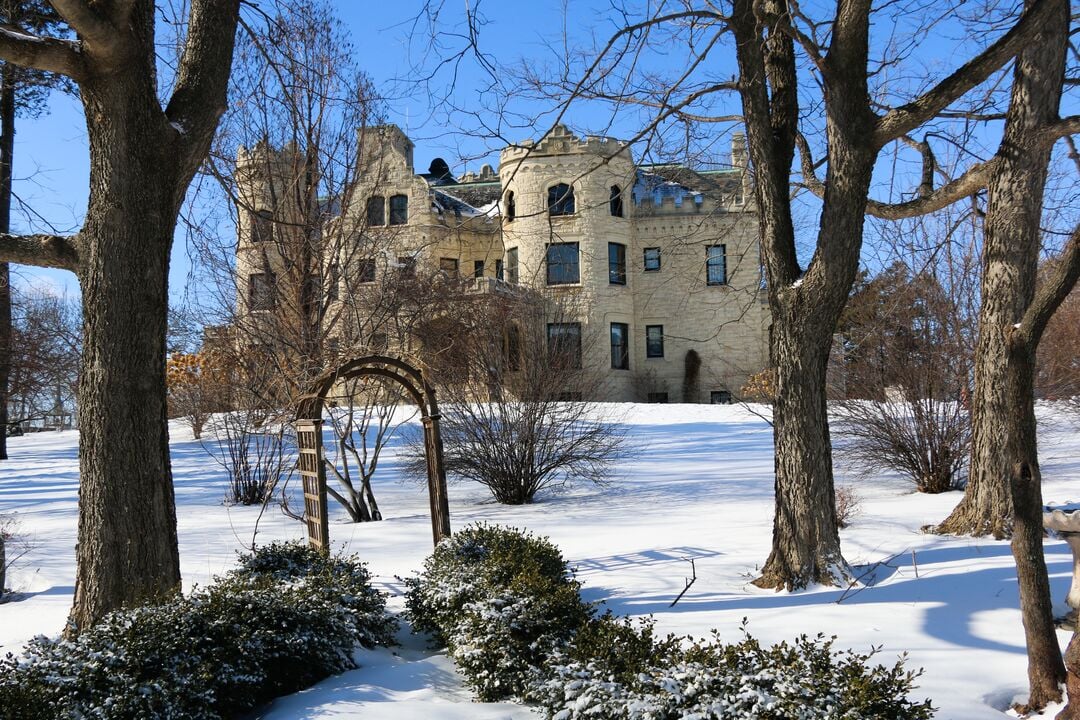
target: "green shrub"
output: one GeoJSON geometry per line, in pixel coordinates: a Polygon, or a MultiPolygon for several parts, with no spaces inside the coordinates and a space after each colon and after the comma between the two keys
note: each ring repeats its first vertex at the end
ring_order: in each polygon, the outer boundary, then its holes
{"type": "Polygon", "coordinates": [[[407,582],[407,608],[414,625],[446,643],[451,657],[481,701],[514,698],[535,702],[554,720],[674,720],[678,718],[781,720],[929,720],[934,712],[928,700],[920,703],[907,700],[918,674],[906,671],[901,660],[891,667],[869,664],[873,655],[833,649],[832,639],[802,637],[767,648],[745,633],[741,642],[726,644],[717,637],[699,642],[673,636],[657,638],[652,619],[635,622],[606,613],[599,616],[579,596],[580,585],[570,574],[558,550],[548,541],[506,527],[474,526],[441,543],[425,563],[422,575],[407,582]]]}
{"type": "Polygon", "coordinates": [[[355,667],[352,653],[356,644],[391,644],[396,623],[384,614],[383,599],[370,588],[367,572],[354,558],[323,558],[281,545],[262,549],[242,560],[240,569],[187,596],[177,596],[162,604],[116,611],[72,640],[33,639],[22,656],[0,659],[0,717],[20,720],[24,718],[221,718],[236,716],[274,697],[299,690],[331,674],[355,667]],[[288,562],[305,559],[306,565],[288,562]]]}

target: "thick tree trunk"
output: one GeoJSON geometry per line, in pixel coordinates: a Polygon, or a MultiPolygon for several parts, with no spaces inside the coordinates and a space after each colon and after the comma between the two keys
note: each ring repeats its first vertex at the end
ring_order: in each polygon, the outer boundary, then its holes
{"type": "Polygon", "coordinates": [[[772,550],[759,578],[753,582],[760,587],[798,589],[812,583],[834,584],[850,573],[841,553],[837,527],[825,388],[826,367],[829,354],[829,343],[808,335],[800,317],[790,318],[781,315],[774,318],[773,331],[774,342],[773,357],[777,375],[777,399],[773,410],[775,461],[775,507],[772,550]]]}
{"type": "Polygon", "coordinates": [[[83,244],[79,271],[83,304],[83,351],[78,395],[80,410],[80,509],[75,600],[70,620],[76,633],[119,605],[157,599],[180,588],[174,498],[169,460],[165,398],[165,347],[169,253],[180,200],[170,156],[161,140],[161,118],[150,69],[131,67],[98,83],[83,83],[81,94],[86,112],[91,154],[91,196],[81,236],[83,244]]]}
{"type": "MultiPolygon", "coordinates": [[[[9,233],[13,166],[13,145],[15,126],[15,88],[10,67],[5,63],[0,71],[0,233],[9,233]]],[[[7,460],[8,410],[8,403],[10,387],[12,320],[10,269],[8,262],[0,262],[0,460],[7,460]]]]}
{"type": "Polygon", "coordinates": [[[1066,689],[1067,689],[1068,702],[1064,709],[1056,716],[1055,720],[1080,720],[1080,633],[1074,633],[1065,652],[1064,661],[1067,671],[1066,689]]]}

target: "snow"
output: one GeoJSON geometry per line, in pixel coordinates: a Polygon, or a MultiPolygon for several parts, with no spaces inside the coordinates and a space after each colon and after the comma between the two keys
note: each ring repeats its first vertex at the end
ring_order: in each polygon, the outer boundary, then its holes
{"type": "MultiPolygon", "coordinates": [[[[880,661],[887,664],[906,651],[910,668],[925,667],[915,698],[932,697],[943,720],[978,720],[1007,717],[1003,710],[1026,693],[1026,660],[1013,563],[1008,542],[924,535],[919,527],[943,519],[961,495],[921,496],[897,476],[866,477],[838,469],[837,484],[853,486],[861,496],[861,512],[841,534],[844,554],[862,584],[847,590],[819,588],[797,593],[762,591],[749,584],[769,553],[773,504],[771,431],[751,410],[737,406],[627,405],[620,408],[640,451],[622,459],[609,486],[549,495],[529,507],[505,507],[492,503],[479,486],[450,486],[452,525],[485,521],[525,527],[551,538],[576,568],[587,600],[605,601],[616,614],[654,614],[660,631],[705,636],[713,627],[734,641],[745,616],[751,633],[767,643],[818,632],[838,636],[837,645],[862,651],[881,645],[880,661]],[[695,560],[697,580],[673,609],[669,607],[690,574],[689,557],[695,560]]],[[[11,459],[0,464],[0,513],[16,512],[34,547],[11,572],[8,584],[21,593],[21,600],[0,605],[0,652],[15,651],[33,635],[59,633],[72,600],[77,513],[77,435],[73,432],[34,434],[10,440],[11,459]]],[[[255,718],[423,717],[443,720],[535,717],[531,710],[508,704],[475,704],[448,659],[405,631],[399,648],[357,652],[360,668],[273,703],[255,718]]],[[[237,551],[251,542],[259,509],[223,506],[224,473],[184,426],[171,425],[182,571],[187,589],[231,567],[237,551]]],[[[400,577],[418,570],[432,546],[428,502],[422,487],[398,482],[395,458],[387,457],[374,488],[386,521],[351,525],[332,507],[331,543],[359,554],[370,565],[377,587],[393,594],[390,608],[402,608],[400,577]]],[[[1045,502],[1054,506],[1080,500],[1080,434],[1068,418],[1040,405],[1040,443],[1045,502]]],[[[1064,614],[1072,562],[1066,543],[1048,539],[1045,548],[1057,614],[1064,614]]],[[[271,510],[258,523],[258,541],[303,537],[303,526],[271,510]]],[[[1070,635],[1059,633],[1063,648],[1070,635]]]]}

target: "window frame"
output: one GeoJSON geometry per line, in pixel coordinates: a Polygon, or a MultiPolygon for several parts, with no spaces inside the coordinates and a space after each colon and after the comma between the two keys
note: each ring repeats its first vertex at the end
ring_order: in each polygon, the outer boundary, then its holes
{"type": "Polygon", "coordinates": [[[276,290],[276,274],[272,272],[260,272],[248,274],[248,308],[252,311],[268,311],[274,309],[276,290]],[[265,293],[265,297],[260,297],[256,287],[262,282],[261,292],[265,293]]]}
{"type": "Polygon", "coordinates": [[[505,219],[508,223],[514,221],[516,217],[516,202],[514,190],[508,190],[505,196],[505,219]]]}
{"type": "Polygon", "coordinates": [[[611,348],[611,369],[620,370],[630,370],[630,328],[629,323],[613,322],[610,325],[609,333],[611,348]],[[616,338],[617,334],[621,336],[620,340],[617,344],[616,338]]]}
{"type": "Polygon", "coordinates": [[[480,278],[484,277],[485,267],[485,260],[473,260],[473,278],[480,278]]]}
{"type": "Polygon", "coordinates": [[[710,404],[728,405],[733,404],[734,400],[732,393],[727,390],[712,390],[710,393],[710,404]]]}
{"type": "Polygon", "coordinates": [[[575,192],[572,184],[564,183],[557,183],[548,187],[547,206],[549,216],[555,217],[566,216],[572,216],[576,214],[575,192]]]}
{"type": "Polygon", "coordinates": [[[362,258],[357,261],[357,282],[361,284],[367,284],[376,282],[376,263],[375,258],[362,258]]]}
{"type": "Polygon", "coordinates": [[[273,211],[267,208],[264,208],[250,212],[250,217],[251,226],[250,239],[253,244],[273,242],[274,238],[274,222],[273,211]]]}
{"type": "Polygon", "coordinates": [[[627,286],[626,245],[622,243],[612,242],[608,242],[608,267],[609,285],[627,286]],[[613,259],[612,254],[614,250],[615,258],[613,259]]]}
{"type": "Polygon", "coordinates": [[[408,215],[409,197],[405,194],[397,194],[389,197],[388,202],[389,209],[387,223],[390,226],[408,225],[408,215]],[[399,207],[394,207],[396,202],[399,207]]]}
{"type": "Polygon", "coordinates": [[[624,216],[624,207],[621,187],[618,185],[612,185],[610,189],[609,204],[609,216],[623,218],[624,216]]]}
{"type": "Polygon", "coordinates": [[[646,356],[647,359],[661,359],[665,357],[664,336],[663,324],[645,325],[646,334],[645,332],[646,356]],[[655,330],[659,330],[659,353],[654,352],[654,340],[650,335],[655,330]]]}
{"type": "Polygon", "coordinates": [[[445,273],[448,277],[455,278],[460,276],[460,262],[457,258],[447,257],[439,257],[439,268],[441,272],[445,273]]]}
{"type": "Polygon", "coordinates": [[[660,247],[647,247],[643,249],[643,272],[660,272],[662,265],[662,255],[660,247]],[[650,260],[649,256],[651,250],[655,252],[655,267],[650,267],[650,260]]]}
{"type": "MultiPolygon", "coordinates": [[[[578,242],[561,242],[557,243],[547,243],[545,253],[546,277],[546,285],[550,286],[567,285],[580,285],[581,281],[580,260],[580,246],[578,242]],[[572,262],[559,261],[555,263],[551,262],[551,252],[559,248],[573,248],[574,258],[572,262]],[[573,279],[559,279],[553,280],[552,267],[559,268],[573,268],[573,279]]],[[[566,277],[570,277],[568,269],[566,277]]]]}
{"type": "Polygon", "coordinates": [[[728,278],[726,256],[726,244],[714,244],[706,247],[706,284],[709,286],[723,286],[728,285],[728,278]],[[713,270],[719,266],[721,272],[721,276],[718,280],[713,278],[713,270]],[[712,253],[715,249],[719,249],[719,254],[712,253]]]}

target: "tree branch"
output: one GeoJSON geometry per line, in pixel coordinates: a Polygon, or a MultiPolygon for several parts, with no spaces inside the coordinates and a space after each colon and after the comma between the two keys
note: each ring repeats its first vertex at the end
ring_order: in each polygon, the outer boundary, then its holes
{"type": "Polygon", "coordinates": [[[180,63],[174,92],[166,109],[166,115],[180,139],[182,165],[190,165],[204,156],[220,117],[226,109],[226,95],[239,11],[239,0],[192,0],[189,21],[188,37],[180,63]]]}
{"type": "Polygon", "coordinates": [[[962,66],[935,86],[911,102],[890,111],[878,120],[874,139],[876,147],[881,147],[907,133],[931,119],[953,102],[984,81],[1010,58],[1017,54],[1025,43],[1029,42],[1047,20],[1051,4],[1042,0],[1037,0],[1033,7],[1025,11],[1017,23],[1007,33],[977,56],[962,66]]]}
{"type": "Polygon", "coordinates": [[[59,39],[38,37],[9,26],[0,26],[0,60],[24,67],[61,74],[78,81],[85,75],[85,63],[76,43],[59,39]]]}
{"type": "Polygon", "coordinates": [[[50,268],[63,269],[77,272],[79,263],[78,236],[69,237],[54,235],[22,235],[0,234],[0,261],[50,268]]]}
{"type": "Polygon", "coordinates": [[[1080,225],[1077,225],[1070,237],[1062,253],[1056,260],[1054,269],[1046,282],[1039,286],[1033,299],[1011,339],[1013,344],[1017,344],[1034,350],[1049,320],[1058,307],[1070,293],[1080,277],[1080,225]]]}
{"type": "Polygon", "coordinates": [[[120,34],[115,26],[106,19],[102,17],[84,0],[50,0],[50,4],[77,33],[88,49],[96,53],[109,54],[119,43],[120,34]]]}
{"type": "MultiPolygon", "coordinates": [[[[985,187],[990,176],[1002,161],[996,156],[988,160],[977,164],[968,169],[962,176],[936,189],[930,189],[925,185],[926,176],[924,171],[923,182],[919,189],[919,197],[906,202],[896,203],[888,203],[868,199],[866,209],[868,215],[882,219],[896,220],[920,216],[939,210],[959,200],[972,195],[985,187]]],[[[825,193],[825,185],[816,175],[814,163],[808,144],[800,133],[796,138],[800,154],[801,170],[803,185],[815,195],[823,198],[825,193]]]]}

